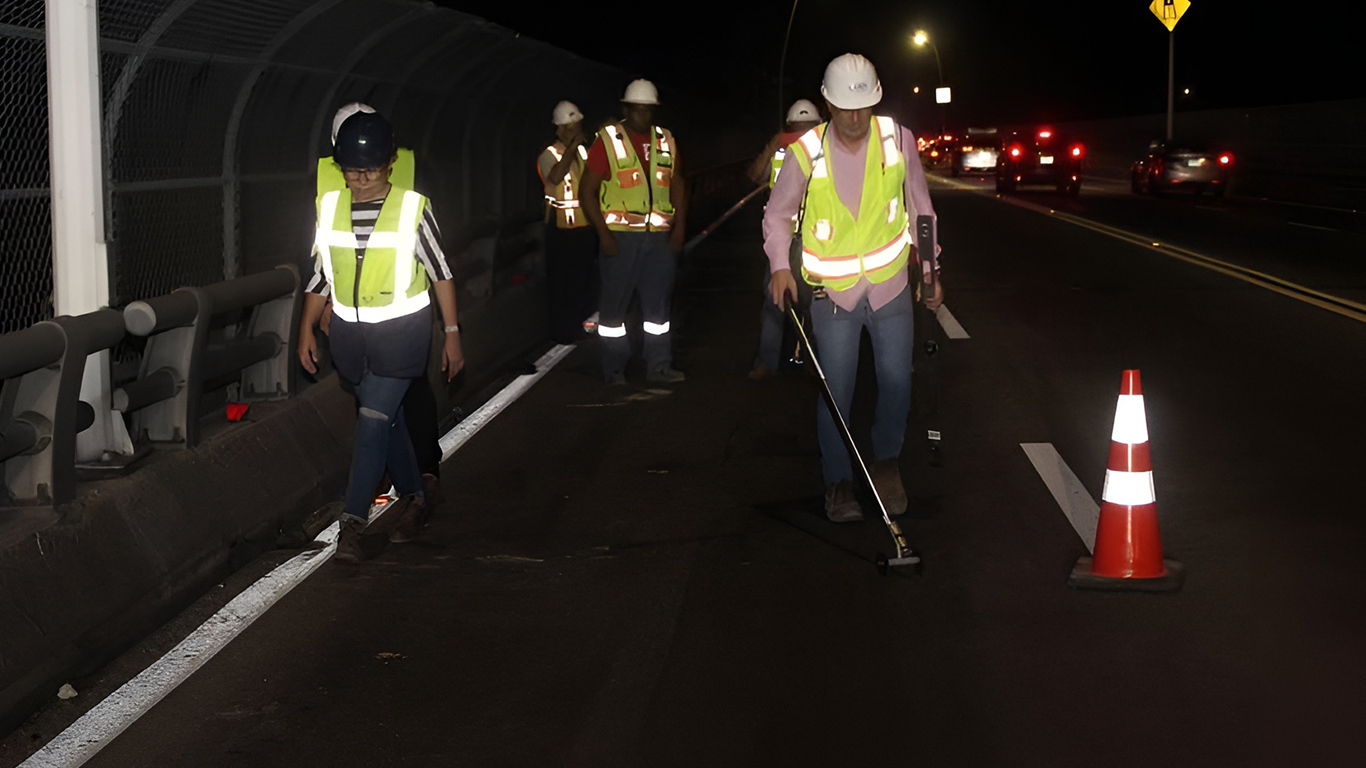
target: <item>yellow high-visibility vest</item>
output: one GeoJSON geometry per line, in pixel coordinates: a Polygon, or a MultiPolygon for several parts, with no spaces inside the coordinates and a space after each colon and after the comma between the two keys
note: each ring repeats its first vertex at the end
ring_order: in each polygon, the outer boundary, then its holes
{"type": "MultiPolygon", "coordinates": [[[[316,178],[317,194],[318,198],[330,191],[346,189],[344,176],[339,166],[331,156],[318,158],[316,178]]],[[[392,185],[404,189],[414,189],[415,157],[412,149],[400,148],[396,152],[397,158],[392,167],[389,180],[392,185]]]]}
{"type": "Polygon", "coordinates": [[[856,220],[840,199],[828,164],[830,135],[825,123],[803,135],[792,147],[803,173],[808,179],[801,229],[803,255],[802,274],[809,284],[843,291],[855,285],[862,276],[874,283],[885,282],[906,266],[913,241],[904,199],[906,161],[898,146],[899,128],[891,117],[873,116],[869,143],[867,151],[859,215],[856,220]]]}
{"type": "Polygon", "coordinates": [[[673,136],[668,130],[655,126],[651,126],[652,146],[649,161],[649,172],[645,171],[634,144],[621,124],[610,124],[599,131],[598,137],[605,149],[611,172],[600,188],[600,205],[607,225],[612,231],[641,232],[670,230],[675,210],[669,195],[672,180],[675,146],[673,136]]]}
{"type": "Polygon", "coordinates": [[[363,264],[358,261],[356,253],[358,243],[352,228],[350,189],[328,191],[316,199],[318,214],[315,245],[331,290],[334,312],[346,321],[375,323],[411,314],[429,306],[429,280],[425,267],[416,255],[420,227],[427,199],[414,191],[393,187],[385,199],[366,246],[363,264]]]}
{"type": "MultiPolygon", "coordinates": [[[[578,191],[588,154],[587,148],[581,144],[577,148],[577,157],[571,163],[568,171],[559,183],[550,186],[543,177],[542,183],[546,187],[547,217],[552,209],[555,213],[557,228],[565,229],[580,228],[590,224],[580,210],[578,191]]],[[[558,140],[543,151],[550,153],[557,164],[564,156],[565,144],[558,140]]],[[[540,175],[539,164],[537,170],[540,175]]]]}

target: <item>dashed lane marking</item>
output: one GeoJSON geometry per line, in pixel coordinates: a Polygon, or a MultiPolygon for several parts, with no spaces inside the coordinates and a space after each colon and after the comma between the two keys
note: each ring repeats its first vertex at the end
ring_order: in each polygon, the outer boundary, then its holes
{"type": "Polygon", "coordinates": [[[1239,280],[1334,313],[1356,321],[1366,323],[1366,305],[1304,286],[1285,279],[1208,256],[1145,236],[1011,196],[1001,195],[989,190],[949,179],[935,178],[938,183],[954,188],[992,195],[1002,202],[1033,211],[1106,235],[1239,280]]]}
{"type": "Polygon", "coordinates": [[[949,310],[946,304],[941,304],[934,312],[936,318],[945,332],[946,336],[950,339],[968,339],[970,337],[966,331],[949,310]]]}
{"type": "MultiPolygon", "coordinates": [[[[103,700],[21,764],[18,768],[75,768],[85,763],[218,653],[223,648],[334,554],[339,528],[335,522],[314,539],[324,547],[303,552],[278,567],[237,596],[170,651],[103,700]]],[[[557,345],[536,361],[536,373],[521,375],[440,439],[444,461],[575,349],[572,345],[557,345]]]]}
{"type": "Polygon", "coordinates": [[[1099,507],[1051,443],[1022,443],[1021,447],[1089,551],[1093,551],[1099,512],[1099,507]]]}

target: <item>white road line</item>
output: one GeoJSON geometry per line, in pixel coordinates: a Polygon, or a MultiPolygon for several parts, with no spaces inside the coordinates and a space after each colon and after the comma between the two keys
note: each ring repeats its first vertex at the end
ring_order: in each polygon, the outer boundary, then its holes
{"type": "Polygon", "coordinates": [[[1051,443],[1021,443],[1022,448],[1089,551],[1093,551],[1099,512],[1099,507],[1085,489],[1081,482],[1063,460],[1051,443]]]}
{"type": "Polygon", "coordinates": [[[935,311],[935,316],[949,339],[966,339],[970,338],[967,332],[951,313],[946,304],[941,304],[935,311]]]}
{"type": "Polygon", "coordinates": [[[1293,221],[1288,221],[1288,225],[1323,231],[1335,232],[1340,231],[1333,228],[1307,224],[1293,221]]]}
{"type": "MultiPolygon", "coordinates": [[[[314,539],[325,546],[303,552],[278,567],[238,595],[169,652],[115,691],[21,764],[18,768],[75,768],[85,763],[208,661],[278,601],[326,562],[335,551],[338,526],[335,522],[314,539]]],[[[574,349],[572,345],[558,345],[537,360],[535,373],[520,376],[440,439],[444,461],[574,349]]]]}
{"type": "Polygon", "coordinates": [[[535,373],[522,375],[515,379],[497,395],[459,423],[456,427],[440,439],[439,443],[442,450],[442,461],[446,460],[476,433],[521,396],[546,373],[576,348],[572,345],[557,345],[535,362],[535,373]]]}

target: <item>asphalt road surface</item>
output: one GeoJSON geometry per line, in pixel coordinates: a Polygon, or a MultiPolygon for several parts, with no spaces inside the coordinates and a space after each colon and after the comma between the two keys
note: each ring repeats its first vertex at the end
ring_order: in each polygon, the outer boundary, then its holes
{"type": "MultiPolygon", "coordinates": [[[[841,526],[823,521],[814,428],[816,380],[795,370],[759,382],[747,379],[758,331],[760,267],[757,205],[737,216],[682,264],[674,324],[683,384],[648,386],[634,368],[627,389],[603,388],[590,339],[453,457],[442,472],[446,501],[424,542],[394,546],[360,567],[329,562],[89,762],[89,766],[849,766],[856,765],[1105,766],[1342,764],[1361,716],[1365,515],[1360,491],[1366,415],[1366,313],[1328,309],[1173,255],[1173,246],[1352,302],[1366,302],[1366,237],[1298,220],[1304,212],[1251,201],[1136,197],[1122,183],[1088,183],[1075,201],[1044,190],[998,199],[985,180],[934,180],[949,310],[971,338],[946,340],[931,365],[918,359],[917,410],[901,465],[913,500],[904,526],[925,557],[925,573],[879,576],[871,561],[890,544],[877,519],[841,526]],[[1087,548],[1021,446],[1047,442],[1098,502],[1122,370],[1141,369],[1164,550],[1187,570],[1181,591],[1161,594],[1082,592],[1067,587],[1067,574],[1087,548]],[[931,466],[923,435],[930,420],[944,432],[941,466],[931,466]]],[[[53,714],[7,741],[39,744],[52,735],[53,714]]],[[[853,421],[864,430],[874,386],[867,380],[853,421]]]]}

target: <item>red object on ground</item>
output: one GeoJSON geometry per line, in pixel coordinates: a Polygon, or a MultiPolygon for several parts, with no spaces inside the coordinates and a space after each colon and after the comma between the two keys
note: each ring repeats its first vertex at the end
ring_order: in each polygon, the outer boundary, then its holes
{"type": "Polygon", "coordinates": [[[226,411],[227,419],[232,422],[240,422],[247,412],[249,407],[248,403],[227,402],[226,411]]]}
{"type": "Polygon", "coordinates": [[[1092,558],[1080,559],[1070,581],[1075,586],[1103,588],[1172,589],[1180,584],[1181,568],[1179,563],[1164,561],[1157,520],[1152,466],[1139,370],[1125,370],[1122,377],[1092,558]]]}

